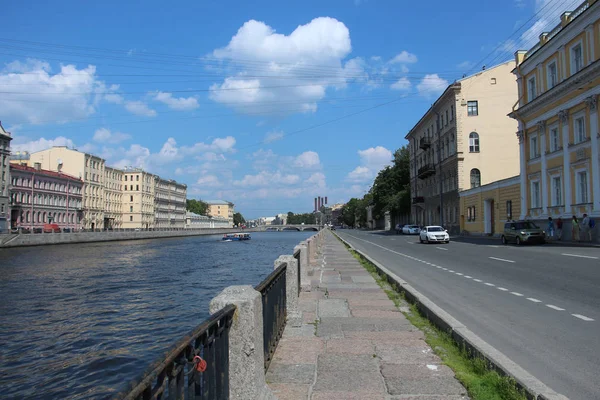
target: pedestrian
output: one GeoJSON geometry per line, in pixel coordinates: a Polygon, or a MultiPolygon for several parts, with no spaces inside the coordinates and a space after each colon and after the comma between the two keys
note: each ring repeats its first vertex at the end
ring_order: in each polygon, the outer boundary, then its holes
{"type": "Polygon", "coordinates": [[[553,240],[554,238],[554,223],[552,217],[548,217],[548,221],[547,236],[548,238],[553,240]]]}
{"type": "Polygon", "coordinates": [[[583,241],[588,240],[591,242],[592,238],[591,238],[590,219],[587,214],[583,213],[583,219],[581,223],[581,238],[583,241]]]}
{"type": "Polygon", "coordinates": [[[395,227],[395,231],[397,235],[398,234],[400,233],[400,225],[398,222],[395,227]]]}
{"type": "Polygon", "coordinates": [[[560,216],[557,220],[556,224],[557,230],[557,236],[558,240],[560,240],[562,239],[563,227],[563,222],[561,217],[560,216]]]}
{"type": "Polygon", "coordinates": [[[579,237],[580,229],[577,217],[574,214],[572,217],[572,240],[575,241],[580,241],[580,235],[579,237]]]}

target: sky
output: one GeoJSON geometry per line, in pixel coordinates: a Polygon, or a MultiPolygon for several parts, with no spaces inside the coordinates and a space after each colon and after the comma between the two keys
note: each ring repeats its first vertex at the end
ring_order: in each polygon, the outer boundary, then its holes
{"type": "Polygon", "coordinates": [[[378,171],[390,163],[394,151],[406,144],[405,136],[451,81],[513,58],[515,50],[532,48],[541,32],[554,28],[562,11],[575,9],[580,0],[481,0],[411,2],[387,0],[217,1],[106,0],[101,2],[64,1],[44,2],[25,0],[4,4],[0,29],[0,122],[13,136],[12,151],[38,151],[58,144],[101,156],[113,167],[133,166],[188,184],[188,198],[230,200],[247,219],[289,212],[312,212],[314,196],[327,196],[331,205],[367,193],[378,171]]]}

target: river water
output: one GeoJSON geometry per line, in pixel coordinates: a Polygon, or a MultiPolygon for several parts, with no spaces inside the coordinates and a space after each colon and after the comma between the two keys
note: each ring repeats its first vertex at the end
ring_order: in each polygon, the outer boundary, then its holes
{"type": "Polygon", "coordinates": [[[203,236],[180,238],[0,249],[0,391],[2,399],[89,399],[108,398],[141,373],[167,348],[208,317],[208,302],[226,286],[242,284],[256,285],[273,270],[273,262],[280,254],[291,254],[294,246],[315,232],[252,232],[252,240],[243,242],[220,242],[220,236],[203,236]]]}

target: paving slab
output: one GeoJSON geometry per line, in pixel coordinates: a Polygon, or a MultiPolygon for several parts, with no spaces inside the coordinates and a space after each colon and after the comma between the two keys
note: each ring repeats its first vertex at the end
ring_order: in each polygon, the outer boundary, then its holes
{"type": "Polygon", "coordinates": [[[269,385],[272,391],[277,397],[278,400],[305,400],[308,398],[309,392],[311,385],[307,384],[301,384],[279,383],[270,383],[269,385]]]}
{"type": "Polygon", "coordinates": [[[331,317],[350,317],[351,315],[348,305],[347,301],[344,299],[322,299],[318,301],[317,310],[317,314],[320,319],[331,317]]]}
{"type": "Polygon", "coordinates": [[[289,364],[277,362],[272,362],[267,373],[265,378],[268,383],[305,384],[312,385],[315,378],[315,364],[289,364]]]}
{"type": "Polygon", "coordinates": [[[386,394],[385,386],[377,360],[370,355],[340,354],[326,353],[319,355],[317,363],[317,378],[312,392],[323,391],[344,391],[348,392],[357,391],[386,394]]]}

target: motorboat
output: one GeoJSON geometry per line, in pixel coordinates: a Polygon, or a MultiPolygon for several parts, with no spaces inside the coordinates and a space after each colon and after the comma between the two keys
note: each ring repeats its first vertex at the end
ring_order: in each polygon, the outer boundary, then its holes
{"type": "Polygon", "coordinates": [[[222,241],[235,241],[250,240],[251,238],[250,234],[248,233],[231,233],[223,235],[222,241]]]}

